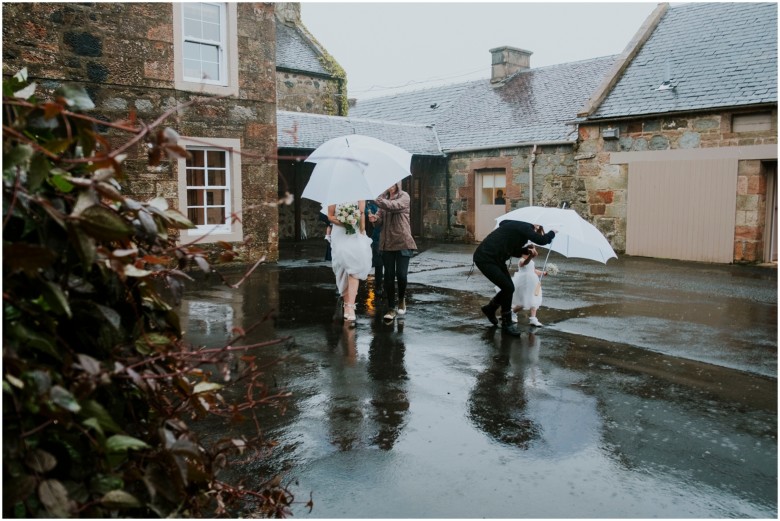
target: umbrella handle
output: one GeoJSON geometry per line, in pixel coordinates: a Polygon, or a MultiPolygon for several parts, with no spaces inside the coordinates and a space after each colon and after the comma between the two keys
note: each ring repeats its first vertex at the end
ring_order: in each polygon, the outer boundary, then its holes
{"type": "Polygon", "coordinates": [[[550,252],[552,251],[551,247],[552,243],[555,239],[556,238],[553,238],[548,246],[548,252],[545,259],[544,266],[542,270],[542,275],[539,276],[540,283],[542,279],[546,270],[547,262],[549,258],[550,252]]]}

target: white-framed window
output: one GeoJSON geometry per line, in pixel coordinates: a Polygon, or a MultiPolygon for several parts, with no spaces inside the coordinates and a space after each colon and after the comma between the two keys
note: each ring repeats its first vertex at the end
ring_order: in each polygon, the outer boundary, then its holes
{"type": "Polygon", "coordinates": [[[174,65],[175,87],[180,90],[196,91],[222,95],[238,95],[238,69],[237,8],[236,3],[183,2],[173,4],[174,32],[174,65]]]}
{"type": "Polygon", "coordinates": [[[192,157],[178,160],[179,209],[197,228],[183,231],[183,237],[190,240],[201,236],[204,243],[220,241],[235,242],[243,240],[241,221],[232,219],[234,214],[241,214],[241,182],[240,139],[234,139],[199,137],[190,137],[180,140],[192,157]]]}
{"type": "Polygon", "coordinates": [[[506,201],[506,172],[501,168],[496,170],[487,170],[482,173],[481,200],[481,204],[496,205],[504,205],[506,201]]]}

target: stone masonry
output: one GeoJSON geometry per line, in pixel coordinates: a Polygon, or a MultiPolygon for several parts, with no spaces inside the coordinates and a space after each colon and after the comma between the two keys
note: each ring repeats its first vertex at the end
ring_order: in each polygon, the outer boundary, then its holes
{"type": "MultiPolygon", "coordinates": [[[[173,9],[170,3],[36,3],[6,3],[3,7],[3,75],[11,75],[25,67],[44,93],[52,91],[65,82],[83,85],[97,106],[93,115],[108,120],[126,119],[133,111],[142,122],[150,123],[165,112],[196,97],[200,93],[174,90],[174,54],[173,9]]],[[[276,136],[275,120],[276,98],[274,6],[266,3],[237,3],[239,96],[201,101],[183,110],[174,111],[166,123],[183,136],[206,136],[241,140],[244,253],[249,260],[265,255],[271,260],[278,259],[276,136]]],[[[136,147],[126,162],[125,192],[142,201],[163,195],[174,208],[178,206],[176,163],[166,162],[155,168],[147,167],[144,147],[136,147]]],[[[116,140],[127,136],[111,136],[116,140]]]]}
{"type": "MultiPolygon", "coordinates": [[[[592,221],[608,238],[616,251],[625,251],[626,233],[628,165],[610,165],[610,152],[687,149],[773,144],[777,144],[777,112],[772,112],[772,130],[735,133],[731,127],[733,113],[729,112],[639,120],[612,125],[620,131],[620,140],[602,140],[600,125],[584,124],[579,127],[579,145],[576,155],[576,178],[584,193],[583,215],[591,216],[592,221]]],[[[739,161],[738,171],[734,262],[753,262],[762,260],[764,224],[767,200],[765,167],[760,160],[739,161]]]]}

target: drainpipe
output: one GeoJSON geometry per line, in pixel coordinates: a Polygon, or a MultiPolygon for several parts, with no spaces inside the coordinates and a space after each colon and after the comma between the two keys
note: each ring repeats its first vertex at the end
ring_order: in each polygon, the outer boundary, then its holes
{"type": "Polygon", "coordinates": [[[445,160],[445,179],[446,201],[447,227],[447,235],[449,240],[451,234],[451,207],[450,190],[450,186],[451,176],[449,168],[449,161],[445,160]]]}
{"type": "Polygon", "coordinates": [[[529,206],[533,206],[534,190],[533,186],[534,172],[534,167],[536,160],[537,144],[534,144],[532,149],[530,161],[529,166],[529,206]]]}

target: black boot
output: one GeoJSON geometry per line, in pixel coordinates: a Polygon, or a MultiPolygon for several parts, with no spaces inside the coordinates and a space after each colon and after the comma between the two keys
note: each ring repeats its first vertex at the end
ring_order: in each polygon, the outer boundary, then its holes
{"type": "Polygon", "coordinates": [[[496,317],[496,312],[498,308],[498,304],[495,302],[495,298],[486,305],[481,307],[482,311],[488,319],[494,326],[498,326],[498,321],[496,317]]]}
{"type": "Polygon", "coordinates": [[[502,322],[501,328],[503,332],[513,336],[520,336],[521,334],[516,325],[512,322],[511,315],[511,311],[509,312],[502,312],[501,318],[502,322]]]}

